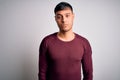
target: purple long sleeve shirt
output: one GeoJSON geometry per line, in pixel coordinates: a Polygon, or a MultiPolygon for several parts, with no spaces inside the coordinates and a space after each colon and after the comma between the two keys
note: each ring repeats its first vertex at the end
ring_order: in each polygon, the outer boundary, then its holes
{"type": "Polygon", "coordinates": [[[83,75],[83,80],[92,80],[93,76],[92,59],[92,51],[89,43],[87,39],[84,38],[77,34],[75,34],[75,38],[71,41],[67,42],[62,41],[57,38],[57,33],[55,33],[48,36],[43,39],[40,45],[39,54],[39,72],[38,76],[39,80],[81,80],[81,65],[82,63],[83,75]]]}

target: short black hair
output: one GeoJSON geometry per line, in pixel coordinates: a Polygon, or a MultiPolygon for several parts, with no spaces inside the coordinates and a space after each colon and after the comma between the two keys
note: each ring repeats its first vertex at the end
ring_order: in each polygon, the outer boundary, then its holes
{"type": "Polygon", "coordinates": [[[67,8],[70,8],[73,13],[73,8],[72,7],[69,3],[65,2],[61,2],[57,4],[54,10],[55,15],[57,11],[63,10],[67,8]]]}

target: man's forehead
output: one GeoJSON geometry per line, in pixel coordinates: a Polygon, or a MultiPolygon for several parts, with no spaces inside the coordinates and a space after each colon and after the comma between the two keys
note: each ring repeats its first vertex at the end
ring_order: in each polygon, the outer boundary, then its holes
{"type": "Polygon", "coordinates": [[[73,12],[69,9],[63,9],[65,10],[61,10],[57,12],[56,11],[56,15],[62,15],[71,14],[73,12]]]}

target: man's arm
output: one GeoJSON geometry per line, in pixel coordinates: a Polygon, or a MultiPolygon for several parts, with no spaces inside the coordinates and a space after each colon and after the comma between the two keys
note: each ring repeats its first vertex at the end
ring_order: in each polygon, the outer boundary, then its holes
{"type": "Polygon", "coordinates": [[[84,46],[84,54],[82,60],[83,76],[83,80],[93,80],[93,71],[92,58],[92,52],[91,47],[88,41],[87,40],[84,46]]]}
{"type": "Polygon", "coordinates": [[[47,47],[45,41],[43,40],[40,45],[39,52],[39,71],[38,76],[39,80],[46,80],[46,76],[47,66],[47,56],[46,55],[47,51],[47,47]]]}

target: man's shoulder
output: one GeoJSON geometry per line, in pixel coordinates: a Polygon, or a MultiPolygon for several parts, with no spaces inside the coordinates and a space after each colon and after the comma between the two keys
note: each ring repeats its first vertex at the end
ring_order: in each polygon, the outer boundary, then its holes
{"type": "Polygon", "coordinates": [[[88,40],[83,36],[82,36],[79,34],[75,33],[77,39],[79,39],[84,41],[88,40]]]}
{"type": "Polygon", "coordinates": [[[76,36],[77,40],[78,40],[84,44],[89,44],[89,42],[87,38],[76,33],[75,32],[76,36]]]}
{"type": "Polygon", "coordinates": [[[43,40],[44,41],[49,41],[55,39],[57,32],[50,34],[44,37],[43,40]]]}

